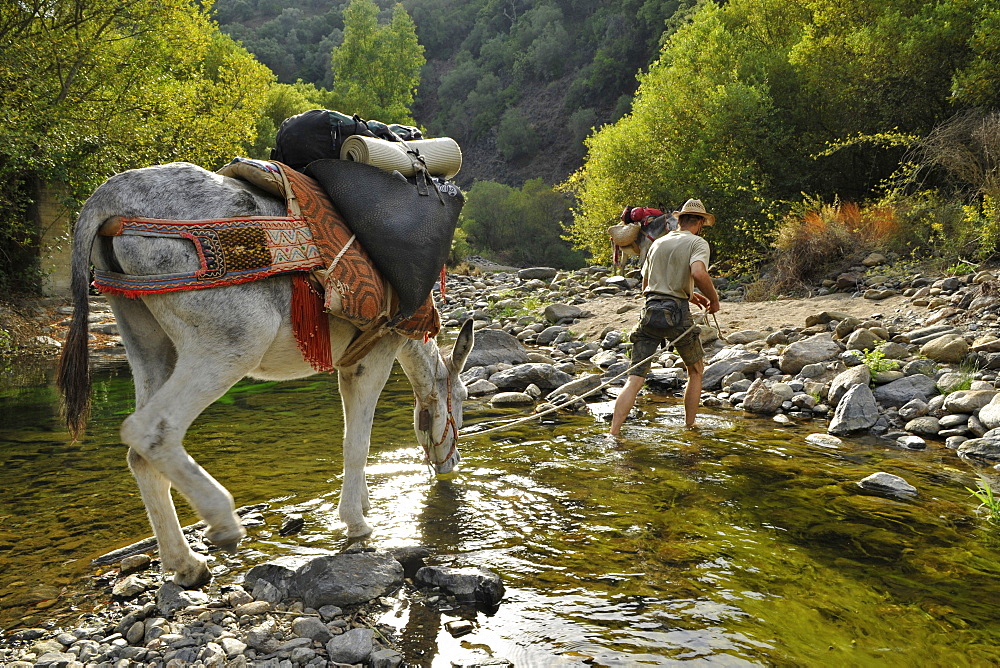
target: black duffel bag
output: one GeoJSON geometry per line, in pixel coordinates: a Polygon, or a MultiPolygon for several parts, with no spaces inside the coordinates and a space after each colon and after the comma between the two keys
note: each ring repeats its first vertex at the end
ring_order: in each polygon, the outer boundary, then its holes
{"type": "Polygon", "coordinates": [[[378,121],[365,121],[356,115],[350,116],[334,110],[315,109],[284,119],[277,133],[275,146],[270,155],[270,159],[280,162],[298,171],[302,171],[312,161],[322,159],[339,159],[341,146],[348,137],[358,134],[393,141],[418,139],[422,136],[420,130],[414,127],[394,124],[387,125],[378,121]]]}

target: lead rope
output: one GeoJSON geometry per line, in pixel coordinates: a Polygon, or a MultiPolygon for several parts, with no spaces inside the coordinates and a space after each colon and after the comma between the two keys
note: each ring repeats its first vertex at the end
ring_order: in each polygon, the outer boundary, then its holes
{"type": "MultiPolygon", "coordinates": [[[[651,355],[614,376],[597,387],[581,395],[577,395],[561,404],[553,406],[543,411],[521,418],[481,431],[473,431],[461,432],[465,434],[479,436],[504,430],[508,428],[543,416],[561,409],[610,386],[613,382],[657,356],[662,354],[658,348],[651,355]]],[[[697,322],[693,322],[686,330],[666,344],[665,348],[669,348],[686,335],[697,327],[697,322]]],[[[696,319],[705,319],[707,312],[703,312],[695,316],[696,319]]],[[[716,327],[718,330],[718,324],[716,319],[716,327]]]]}

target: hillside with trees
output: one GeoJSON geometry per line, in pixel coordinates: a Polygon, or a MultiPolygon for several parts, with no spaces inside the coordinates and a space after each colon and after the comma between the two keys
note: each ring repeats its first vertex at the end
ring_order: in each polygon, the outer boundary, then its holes
{"type": "Polygon", "coordinates": [[[58,187],[72,207],[114,171],[174,160],[188,160],[214,170],[237,154],[267,158],[282,119],[319,106],[386,121],[420,125],[431,136],[452,136],[462,145],[465,160],[457,181],[468,196],[455,248],[509,263],[574,265],[611,260],[606,229],[625,205],[643,204],[670,210],[691,196],[703,198],[720,220],[709,234],[719,270],[763,276],[766,295],[804,285],[866,248],[969,265],[993,258],[1000,242],[1000,6],[997,0],[421,0],[220,0],[209,9],[182,2],[83,0],[73,3],[9,2],[0,9],[0,99],[6,122],[0,130],[2,288],[31,289],[37,282],[38,233],[31,216],[41,188],[58,187]]]}

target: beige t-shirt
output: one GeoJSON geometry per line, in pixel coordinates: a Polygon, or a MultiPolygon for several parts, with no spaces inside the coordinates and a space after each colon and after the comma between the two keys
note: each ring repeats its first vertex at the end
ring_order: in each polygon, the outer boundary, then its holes
{"type": "Polygon", "coordinates": [[[652,245],[646,258],[643,270],[647,283],[644,293],[655,293],[673,296],[685,300],[689,300],[695,288],[690,269],[691,263],[701,260],[707,270],[710,259],[710,248],[707,241],[687,230],[674,230],[656,240],[652,245]]]}

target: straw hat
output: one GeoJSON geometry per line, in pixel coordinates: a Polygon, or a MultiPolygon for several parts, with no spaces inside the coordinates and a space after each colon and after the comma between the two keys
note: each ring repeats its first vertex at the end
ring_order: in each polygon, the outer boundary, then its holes
{"type": "Polygon", "coordinates": [[[713,214],[707,212],[701,200],[693,199],[687,200],[679,211],[674,211],[673,215],[678,218],[684,214],[698,215],[705,219],[705,226],[712,226],[715,222],[715,218],[713,214]]]}

